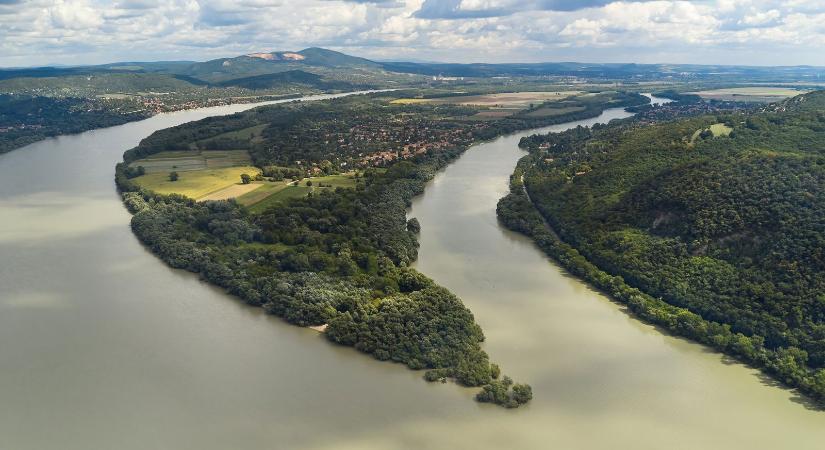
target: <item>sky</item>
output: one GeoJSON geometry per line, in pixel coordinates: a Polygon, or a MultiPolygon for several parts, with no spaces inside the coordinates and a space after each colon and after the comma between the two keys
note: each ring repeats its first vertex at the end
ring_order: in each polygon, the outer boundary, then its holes
{"type": "Polygon", "coordinates": [[[298,50],[308,47],[324,47],[371,59],[455,62],[544,62],[554,61],[778,65],[825,65],[825,0],[713,0],[691,1],[522,0],[87,0],[0,0],[0,63],[1,67],[64,64],[93,64],[122,61],[205,60],[263,51],[298,50]]]}

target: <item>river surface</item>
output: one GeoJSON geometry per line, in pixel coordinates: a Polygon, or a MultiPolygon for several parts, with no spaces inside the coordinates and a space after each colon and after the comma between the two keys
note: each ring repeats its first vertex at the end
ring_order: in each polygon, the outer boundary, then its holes
{"type": "MultiPolygon", "coordinates": [[[[125,151],[153,131],[200,118],[244,110],[254,105],[238,105],[160,115],[140,122],[43,141],[0,156],[0,450],[363,449],[428,448],[475,449],[822,449],[825,442],[825,414],[807,409],[791,392],[773,386],[751,370],[693,343],[668,336],[627,316],[622,308],[565,273],[524,238],[501,228],[495,217],[495,202],[507,192],[507,179],[521,153],[516,144],[523,133],[477,145],[438,175],[410,211],[422,223],[419,269],[462,297],[485,331],[487,352],[511,377],[532,384],[536,399],[521,410],[507,410],[471,401],[474,391],[451,384],[426,384],[419,373],[328,343],[319,333],[287,324],[246,306],[186,272],[170,269],[136,242],[112,180],[114,165],[125,151]]],[[[551,131],[628,115],[620,110],[608,110],[601,118],[546,128],[551,131]]]]}

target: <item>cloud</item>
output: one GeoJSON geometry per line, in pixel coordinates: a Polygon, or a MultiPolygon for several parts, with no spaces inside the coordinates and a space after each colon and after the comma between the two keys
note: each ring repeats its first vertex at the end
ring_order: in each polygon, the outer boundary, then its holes
{"type": "Polygon", "coordinates": [[[375,59],[404,59],[479,62],[557,61],[562,60],[630,62],[683,62],[781,64],[824,64],[820,56],[825,50],[825,3],[800,0],[607,1],[597,0],[236,0],[31,0],[13,4],[0,0],[0,65],[13,66],[55,63],[98,63],[125,60],[214,59],[257,51],[296,50],[311,46],[323,46],[375,59]]]}

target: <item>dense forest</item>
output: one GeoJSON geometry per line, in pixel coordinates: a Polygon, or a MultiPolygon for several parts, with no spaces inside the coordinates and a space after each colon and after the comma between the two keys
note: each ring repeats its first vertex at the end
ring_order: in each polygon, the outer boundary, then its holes
{"type": "MultiPolygon", "coordinates": [[[[211,118],[157,132],[124,154],[124,163],[117,165],[116,180],[133,215],[132,228],[141,241],[171,266],[192,271],[244,300],[292,323],[303,326],[328,324],[324,335],[331,341],[353,347],[380,359],[403,363],[413,369],[428,369],[424,378],[431,381],[454,379],[462,385],[483,387],[476,400],[516,408],[532,399],[532,389],[505,376],[481,348],[484,336],[471,313],[455,295],[408,266],[417,258],[419,222],[405,217],[412,198],[422,193],[426,182],[476,140],[521,128],[565,119],[557,117],[480,122],[466,119],[476,109],[450,105],[398,105],[384,93],[312,103],[297,103],[265,107],[227,117],[211,118]],[[382,169],[367,168],[360,172],[355,190],[339,188],[284,201],[260,214],[252,214],[232,201],[197,202],[178,195],[163,196],[141,189],[129,178],[135,175],[127,163],[161,151],[213,148],[217,139],[237,139],[227,146],[247,148],[260,168],[295,171],[309,164],[332,159],[336,164],[325,165],[339,171],[341,161],[414,145],[415,151],[387,162],[382,169]],[[230,138],[233,132],[266,125],[257,139],[230,138]]],[[[621,102],[639,103],[647,100],[637,95],[615,94],[601,97],[604,104],[591,107],[595,110],[621,102]]]]}
{"type": "Polygon", "coordinates": [[[150,116],[147,111],[125,112],[120,111],[117,102],[76,98],[58,98],[35,96],[0,94],[0,154],[45,138],[59,135],[77,133],[91,129],[118,125],[150,116]]]}
{"type": "Polygon", "coordinates": [[[511,194],[499,203],[499,215],[509,227],[532,236],[539,246],[573,272],[627,304],[639,316],[749,362],[818,399],[825,399],[825,194],[825,91],[806,94],[754,111],[694,117],[650,125],[632,119],[614,125],[574,129],[564,133],[525,138],[521,145],[530,151],[513,174],[511,194]]]}

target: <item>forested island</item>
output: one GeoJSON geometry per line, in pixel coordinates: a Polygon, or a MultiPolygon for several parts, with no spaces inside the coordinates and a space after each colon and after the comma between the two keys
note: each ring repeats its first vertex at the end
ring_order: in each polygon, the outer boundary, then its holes
{"type": "Polygon", "coordinates": [[[642,104],[650,100],[640,94],[614,93],[564,96],[565,101],[580,103],[580,108],[565,106],[561,114],[528,115],[536,106],[511,116],[478,120],[483,108],[456,102],[398,102],[415,92],[355,96],[319,102],[275,105],[229,116],[210,118],[157,132],[124,154],[124,162],[116,167],[116,179],[126,205],[133,214],[132,227],[139,239],[170,266],[195,272],[246,302],[299,326],[321,326],[329,340],[414,369],[428,369],[424,378],[430,381],[453,379],[465,386],[483,387],[476,399],[509,407],[521,406],[532,398],[531,387],[506,378],[480,347],[485,337],[470,312],[455,295],[408,266],[417,258],[419,222],[405,217],[412,198],[422,193],[426,182],[475,142],[512,131],[571,120],[613,106],[642,104]],[[210,169],[175,171],[174,181],[164,177],[164,186],[173,186],[171,193],[161,194],[154,188],[152,174],[146,172],[174,160],[175,167],[192,156],[227,151],[248,152],[247,164],[258,173],[233,182],[240,185],[259,184],[254,192],[277,192],[249,208],[239,200],[197,200],[174,192],[174,184],[195,180],[210,169]],[[349,184],[325,185],[332,177],[347,177],[349,184]]]}
{"type": "Polygon", "coordinates": [[[520,161],[511,179],[511,192],[498,204],[498,215],[506,226],[532,237],[539,247],[569,270],[628,306],[634,314],[675,334],[693,339],[752,365],[821,402],[825,399],[825,186],[825,92],[818,91],[752,110],[652,121],[635,118],[612,124],[524,138],[520,144],[531,153],[520,161]]]}

